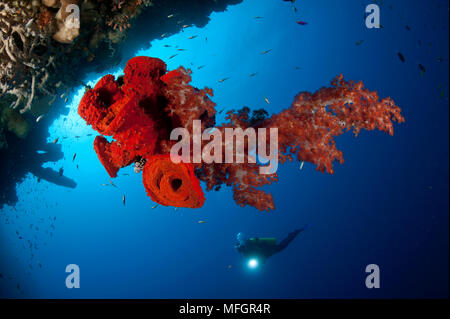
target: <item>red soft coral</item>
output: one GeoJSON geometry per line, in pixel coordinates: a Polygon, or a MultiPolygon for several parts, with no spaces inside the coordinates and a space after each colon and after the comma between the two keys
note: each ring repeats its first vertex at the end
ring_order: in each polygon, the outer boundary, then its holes
{"type": "MultiPolygon", "coordinates": [[[[256,189],[277,180],[277,174],[259,175],[260,165],[248,162],[248,154],[244,163],[216,163],[174,164],[168,155],[174,142],[169,139],[170,130],[177,127],[185,127],[192,136],[192,124],[194,120],[202,120],[202,130],[215,124],[215,105],[210,99],[213,90],[206,88],[200,91],[189,84],[191,80],[190,71],[181,67],[166,74],[166,64],[162,60],[146,57],[137,57],[130,60],[125,67],[123,81],[116,81],[112,75],[104,76],[91,91],[85,93],[78,110],[79,114],[102,135],[112,135],[114,141],[110,143],[102,136],[97,136],[94,142],[95,151],[110,176],[115,177],[119,169],[136,161],[144,164],[143,182],[149,196],[159,204],[194,208],[201,207],[205,200],[198,180],[204,181],[208,190],[219,189],[222,184],[233,187],[235,201],[242,206],[251,205],[260,210],[275,209],[272,195],[256,189]]],[[[336,148],[334,137],[352,129],[356,135],[363,129],[370,130],[378,129],[393,135],[393,121],[404,122],[399,109],[390,98],[379,100],[377,93],[365,89],[362,83],[347,82],[339,75],[328,88],[322,88],[314,93],[304,92],[298,94],[290,108],[268,118],[260,110],[255,118],[250,118],[248,109],[228,112],[227,122],[216,128],[223,136],[225,128],[278,128],[279,149],[277,153],[281,162],[292,160],[295,154],[298,161],[306,161],[316,164],[318,170],[333,173],[332,163],[336,161],[343,162],[343,153],[336,148]]]]}

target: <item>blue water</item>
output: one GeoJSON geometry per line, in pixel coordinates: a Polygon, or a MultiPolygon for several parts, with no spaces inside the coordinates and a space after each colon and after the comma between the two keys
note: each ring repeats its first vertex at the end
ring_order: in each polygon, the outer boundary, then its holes
{"type": "MultiPolygon", "coordinates": [[[[204,194],[207,199],[201,210],[157,206],[146,196],[140,175],[134,174],[132,167],[122,169],[114,183],[119,187],[107,186],[109,178],[91,146],[96,133],[75,113],[84,88],[77,88],[69,101],[70,114],[59,117],[51,126],[49,141],[60,138],[65,158],[49,167],[64,167],[64,174],[78,182],[76,189],[66,189],[37,179],[31,175],[17,187],[19,201],[15,208],[5,206],[0,217],[0,288],[1,297],[26,298],[335,298],[448,297],[449,241],[449,146],[448,1],[383,1],[381,8],[381,29],[366,29],[363,18],[367,1],[297,1],[298,13],[294,12],[290,3],[276,0],[246,0],[222,13],[213,13],[209,24],[201,29],[190,27],[183,32],[151,43],[151,48],[136,54],[162,58],[171,70],[182,65],[193,69],[193,86],[212,87],[217,108],[264,107],[272,114],[290,106],[299,91],[314,91],[328,84],[335,75],[343,73],[346,79],[363,80],[366,87],[377,91],[381,97],[391,96],[401,108],[407,122],[395,126],[394,137],[378,132],[364,132],[356,139],[350,134],[337,138],[338,148],[344,152],[345,164],[335,164],[335,175],[321,174],[308,162],[300,172],[297,163],[282,165],[278,171],[280,181],[266,188],[274,195],[276,210],[269,213],[235,205],[230,188],[204,194]],[[244,267],[238,253],[233,249],[238,231],[250,235],[283,237],[291,231],[308,223],[312,224],[286,250],[272,257],[263,268],[252,271],[244,267]],[[373,263],[380,266],[381,289],[367,289],[365,285],[365,266],[373,263]],[[80,289],[67,289],[65,268],[69,263],[80,266],[80,289]],[[406,59],[404,64],[399,59],[396,52],[402,52],[406,59]],[[305,20],[309,25],[299,26],[295,20],[305,20]],[[425,66],[426,72],[420,75],[419,62],[425,66]],[[174,44],[187,50],[175,53],[174,44]],[[223,77],[231,77],[226,82],[217,83],[223,77]],[[263,97],[268,97],[271,103],[267,106],[263,97]],[[125,193],[127,204],[122,204],[125,193]]],[[[105,73],[120,74],[121,70],[116,68],[102,74],[89,75],[85,80],[93,84],[105,73]]],[[[224,121],[223,112],[217,122],[224,121]]]]}

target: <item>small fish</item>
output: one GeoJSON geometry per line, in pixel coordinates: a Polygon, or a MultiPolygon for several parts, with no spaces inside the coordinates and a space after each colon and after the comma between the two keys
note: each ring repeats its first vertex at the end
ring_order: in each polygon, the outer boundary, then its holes
{"type": "Polygon", "coordinates": [[[32,18],[26,23],[25,28],[27,28],[28,29],[31,25],[34,19],[32,18]]]}
{"type": "Polygon", "coordinates": [[[180,48],[178,49],[176,50],[178,51],[186,51],[186,49],[180,48]]]}
{"type": "Polygon", "coordinates": [[[268,49],[270,50],[266,50],[260,53],[263,55],[264,55],[272,51],[272,49],[268,49]]]}
{"type": "Polygon", "coordinates": [[[162,38],[166,37],[166,33],[162,33],[164,34],[161,34],[161,38],[162,38]]]}
{"type": "Polygon", "coordinates": [[[192,36],[187,39],[194,39],[198,36],[196,35],[192,36]]]}
{"type": "Polygon", "coordinates": [[[64,172],[64,169],[61,167],[58,172],[60,176],[62,176],[64,172]]]}
{"type": "Polygon", "coordinates": [[[103,183],[102,186],[109,186],[109,184],[103,183]]]}
{"type": "Polygon", "coordinates": [[[303,67],[295,66],[294,69],[297,70],[301,70],[302,68],[303,67]]]}
{"type": "Polygon", "coordinates": [[[67,103],[68,102],[68,98],[65,98],[64,102],[67,103]]]}
{"type": "Polygon", "coordinates": [[[79,169],[79,165],[77,163],[76,168],[79,169]]]}
{"type": "Polygon", "coordinates": [[[171,47],[171,46],[167,44],[163,46],[166,47],[168,47],[166,48],[171,47]]]}
{"type": "Polygon", "coordinates": [[[218,113],[219,114],[221,114],[224,110],[225,109],[221,109],[218,113]]]}
{"type": "Polygon", "coordinates": [[[109,180],[109,182],[112,186],[117,188],[117,186],[111,181],[113,180],[109,180]]]}
{"type": "Polygon", "coordinates": [[[36,123],[40,122],[44,116],[45,115],[41,115],[36,119],[36,123]]]}
{"type": "Polygon", "coordinates": [[[405,27],[407,31],[411,31],[411,29],[407,24],[405,27]]]}
{"type": "Polygon", "coordinates": [[[199,219],[198,224],[202,224],[207,222],[206,221],[200,220],[199,219]]]}
{"type": "Polygon", "coordinates": [[[405,61],[405,59],[402,53],[400,52],[397,53],[397,54],[400,60],[404,63],[405,61]]]}
{"type": "Polygon", "coordinates": [[[175,209],[175,212],[178,211],[178,207],[175,207],[174,211],[175,209]]]}
{"type": "Polygon", "coordinates": [[[262,17],[260,16],[255,16],[254,19],[262,19],[262,17]]]}
{"type": "Polygon", "coordinates": [[[229,77],[224,77],[226,78],[223,78],[218,81],[219,83],[223,83],[225,81],[229,79],[229,77]]]}
{"type": "Polygon", "coordinates": [[[92,133],[88,133],[89,134],[85,135],[89,137],[93,135],[92,133]]]}
{"type": "Polygon", "coordinates": [[[74,161],[76,157],[76,153],[74,153],[72,160],[73,161],[74,161]]]}
{"type": "Polygon", "coordinates": [[[264,97],[265,102],[268,104],[270,104],[270,102],[267,97],[264,97]]]}
{"type": "Polygon", "coordinates": [[[304,165],[304,161],[302,161],[300,165],[300,168],[298,169],[302,170],[304,165]]]}
{"type": "Polygon", "coordinates": [[[177,56],[179,54],[175,54],[171,56],[168,58],[171,59],[177,56]]]}
{"type": "Polygon", "coordinates": [[[129,176],[129,174],[128,173],[124,173],[123,176],[129,176]]]}
{"type": "Polygon", "coordinates": [[[55,144],[58,142],[59,138],[56,138],[55,141],[54,139],[52,143],[55,144]]]}
{"type": "Polygon", "coordinates": [[[249,74],[249,77],[253,77],[257,75],[259,73],[256,72],[254,73],[249,74]]]}
{"type": "Polygon", "coordinates": [[[232,267],[232,265],[228,265],[228,269],[231,269],[232,267]]]}
{"type": "Polygon", "coordinates": [[[295,22],[298,24],[301,25],[306,25],[309,23],[299,20],[295,22]]]}
{"type": "Polygon", "coordinates": [[[157,204],[153,206],[152,209],[154,209],[158,207],[158,204],[157,204]]]}
{"type": "Polygon", "coordinates": [[[426,71],[425,67],[421,64],[418,65],[420,70],[424,73],[426,72],[426,71]]]}
{"type": "Polygon", "coordinates": [[[442,62],[445,60],[441,57],[438,57],[437,60],[438,62],[442,62]]]}
{"type": "Polygon", "coordinates": [[[123,203],[124,207],[126,203],[126,199],[124,194],[122,199],[123,203]]]}
{"type": "Polygon", "coordinates": [[[60,97],[61,99],[65,97],[65,93],[64,93],[60,95],[60,97]]]}
{"type": "Polygon", "coordinates": [[[357,45],[357,46],[362,44],[364,41],[365,40],[360,40],[356,42],[355,41],[355,45],[357,45]]]}
{"type": "Polygon", "coordinates": [[[81,138],[81,136],[77,135],[73,137],[77,138],[75,139],[81,138]]]}
{"type": "Polygon", "coordinates": [[[169,19],[175,16],[175,14],[171,14],[166,17],[169,18],[169,19]]]}
{"type": "Polygon", "coordinates": [[[186,28],[190,27],[190,25],[183,25],[182,28],[186,28]]]}
{"type": "Polygon", "coordinates": [[[202,65],[197,68],[199,70],[205,67],[205,65],[202,65]]]}

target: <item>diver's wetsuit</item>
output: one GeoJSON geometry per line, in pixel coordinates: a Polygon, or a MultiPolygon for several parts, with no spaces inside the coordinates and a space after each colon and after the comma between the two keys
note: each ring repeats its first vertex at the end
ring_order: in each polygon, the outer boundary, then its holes
{"type": "Polygon", "coordinates": [[[256,257],[260,258],[264,263],[267,258],[283,250],[296,238],[298,234],[306,229],[309,226],[307,225],[300,229],[295,230],[287,235],[287,237],[277,244],[275,239],[270,240],[257,238],[251,238],[247,240],[242,244],[236,245],[236,249],[245,257],[256,257]]]}

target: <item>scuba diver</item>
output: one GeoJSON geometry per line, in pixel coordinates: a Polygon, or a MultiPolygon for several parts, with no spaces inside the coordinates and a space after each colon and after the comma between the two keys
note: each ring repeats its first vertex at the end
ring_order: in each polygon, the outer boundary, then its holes
{"type": "Polygon", "coordinates": [[[277,253],[283,250],[296,238],[298,234],[305,230],[309,227],[309,223],[307,225],[288,234],[287,237],[277,244],[277,239],[272,237],[270,238],[261,238],[255,237],[246,239],[243,233],[238,233],[237,238],[238,242],[235,247],[240,254],[247,260],[249,268],[254,268],[258,267],[260,261],[264,264],[268,258],[277,253]]]}

